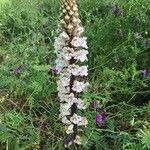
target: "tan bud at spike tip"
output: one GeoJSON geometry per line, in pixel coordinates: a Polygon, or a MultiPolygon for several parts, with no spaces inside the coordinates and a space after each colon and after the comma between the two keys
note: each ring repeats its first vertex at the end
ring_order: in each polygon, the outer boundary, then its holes
{"type": "Polygon", "coordinates": [[[67,14],[64,19],[67,20],[71,19],[70,18],[69,14],[68,16],[67,14]]]}
{"type": "Polygon", "coordinates": [[[59,31],[66,31],[66,34],[67,32],[70,36],[71,35],[75,36],[77,33],[76,34],[77,29],[75,28],[78,28],[80,23],[80,21],[78,17],[79,16],[78,11],[77,5],[76,4],[76,0],[62,0],[61,3],[61,11],[60,20],[61,18],[60,25],[61,27],[59,31]]]}

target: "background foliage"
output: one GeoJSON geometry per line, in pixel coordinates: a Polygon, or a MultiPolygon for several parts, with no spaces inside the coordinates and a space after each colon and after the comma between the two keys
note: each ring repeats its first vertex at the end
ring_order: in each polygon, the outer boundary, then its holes
{"type": "MultiPolygon", "coordinates": [[[[150,26],[150,4],[148,0],[79,0],[78,2],[80,15],[82,23],[85,28],[85,34],[88,38],[89,52],[89,81],[91,85],[90,91],[84,94],[85,100],[89,103],[95,100],[99,101],[99,107],[107,112],[107,118],[101,127],[97,127],[95,121],[95,110],[88,108],[84,115],[88,117],[89,124],[83,135],[83,144],[80,148],[73,147],[70,149],[95,150],[146,150],[150,149],[150,78],[150,34],[149,30],[150,26]],[[141,74],[140,71],[146,69],[146,74],[141,74]]],[[[55,65],[55,54],[53,46],[54,38],[56,34],[59,12],[59,2],[55,0],[0,0],[0,95],[0,149],[13,150],[63,150],[63,126],[58,119],[59,106],[56,89],[56,85],[57,75],[50,71],[51,66],[55,65]]]]}

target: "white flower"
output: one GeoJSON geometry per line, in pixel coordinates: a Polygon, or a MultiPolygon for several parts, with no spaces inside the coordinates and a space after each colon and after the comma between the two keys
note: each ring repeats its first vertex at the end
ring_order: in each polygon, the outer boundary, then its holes
{"type": "Polygon", "coordinates": [[[63,31],[59,36],[61,38],[65,40],[66,41],[68,41],[70,39],[67,33],[63,31]]]}
{"type": "Polygon", "coordinates": [[[57,57],[61,57],[65,60],[70,60],[72,58],[74,50],[73,48],[66,47],[65,46],[62,50],[57,53],[57,57]]]}
{"type": "Polygon", "coordinates": [[[76,103],[76,104],[78,108],[79,109],[86,109],[86,106],[84,101],[79,98],[78,98],[75,103],[76,103]]]}
{"type": "Polygon", "coordinates": [[[60,90],[58,93],[58,96],[60,100],[60,102],[66,102],[66,101],[68,98],[68,93],[66,94],[67,93],[62,93],[60,90]]]}
{"type": "Polygon", "coordinates": [[[57,84],[63,86],[64,87],[69,86],[70,82],[70,78],[64,77],[60,77],[58,81],[57,80],[57,84]]]}
{"type": "Polygon", "coordinates": [[[61,51],[63,48],[64,47],[67,45],[67,41],[70,39],[67,33],[63,31],[59,36],[55,38],[54,46],[56,51],[57,53],[57,51],[61,51]]]}
{"type": "Polygon", "coordinates": [[[69,66],[68,67],[68,73],[69,71],[71,75],[72,74],[76,76],[78,75],[79,70],[79,66],[74,64],[69,66]]]}
{"type": "Polygon", "coordinates": [[[69,103],[67,104],[71,106],[72,104],[77,102],[77,97],[76,99],[73,93],[68,94],[64,94],[60,92],[62,91],[58,92],[58,96],[60,97],[60,102],[64,102],[69,103]]]}
{"type": "Polygon", "coordinates": [[[71,53],[68,53],[64,54],[64,59],[69,60],[71,60],[72,56],[72,54],[71,53]]]}
{"type": "Polygon", "coordinates": [[[79,146],[81,144],[81,140],[80,136],[77,135],[74,141],[74,143],[78,144],[79,146]]]}
{"type": "Polygon", "coordinates": [[[68,125],[72,123],[67,119],[66,115],[65,117],[62,118],[62,123],[67,124],[68,124],[68,125]]]}
{"type": "Polygon", "coordinates": [[[56,51],[56,52],[61,50],[66,44],[65,40],[61,39],[63,38],[57,37],[55,38],[54,47],[56,51]]]}
{"type": "Polygon", "coordinates": [[[60,106],[60,112],[62,112],[64,110],[69,110],[70,109],[70,105],[67,103],[61,103],[60,106]]]}
{"type": "Polygon", "coordinates": [[[80,126],[87,126],[88,122],[86,118],[84,117],[82,117],[81,121],[77,124],[80,126]]]}
{"type": "Polygon", "coordinates": [[[77,115],[77,114],[74,113],[74,114],[70,119],[71,122],[75,124],[78,124],[80,121],[81,123],[82,117],[77,115]]]}
{"type": "Polygon", "coordinates": [[[80,76],[87,76],[88,74],[88,67],[86,66],[81,66],[79,70],[81,70],[79,72],[80,76]]]}
{"type": "Polygon", "coordinates": [[[85,37],[74,37],[72,41],[71,42],[72,45],[77,48],[83,48],[87,49],[88,47],[86,42],[87,38],[85,37]]]}
{"type": "Polygon", "coordinates": [[[68,126],[66,130],[66,133],[69,134],[73,133],[74,132],[73,129],[74,125],[72,124],[68,126]]]}
{"type": "Polygon", "coordinates": [[[72,89],[74,91],[78,93],[82,92],[84,90],[85,86],[84,82],[74,81],[74,83],[72,89]]]}
{"type": "Polygon", "coordinates": [[[71,122],[80,126],[86,126],[88,123],[87,119],[84,117],[82,117],[76,114],[74,114],[70,119],[71,122]]]}
{"type": "Polygon", "coordinates": [[[75,51],[73,54],[74,59],[78,60],[82,62],[83,62],[88,60],[87,56],[88,52],[87,50],[81,49],[83,50],[75,51]]]}
{"type": "Polygon", "coordinates": [[[66,116],[71,115],[71,112],[68,110],[63,110],[62,112],[62,109],[59,115],[59,119],[60,119],[66,116]]]}
{"type": "Polygon", "coordinates": [[[60,111],[59,118],[62,118],[63,117],[71,114],[71,110],[70,109],[71,107],[72,106],[67,103],[64,104],[60,104],[60,111]]]}
{"type": "Polygon", "coordinates": [[[74,65],[70,65],[68,68],[68,72],[69,72],[75,76],[87,76],[88,75],[88,71],[87,66],[81,66],[73,64],[74,65]]]}
{"type": "Polygon", "coordinates": [[[65,87],[59,84],[58,86],[57,84],[57,91],[61,92],[60,93],[60,97],[62,92],[62,94],[66,94],[69,93],[69,87],[65,87]]]}
{"type": "Polygon", "coordinates": [[[65,100],[72,105],[73,103],[77,101],[77,97],[76,99],[73,93],[70,93],[69,97],[68,95],[68,100],[65,100]]]}
{"type": "Polygon", "coordinates": [[[72,54],[70,53],[61,53],[61,57],[62,56],[64,60],[68,61],[71,60],[72,56],[72,54]]]}
{"type": "Polygon", "coordinates": [[[63,68],[60,74],[60,77],[64,77],[64,76],[68,78],[72,77],[71,76],[71,74],[69,70],[68,72],[68,67],[64,68],[63,68]]]}
{"type": "Polygon", "coordinates": [[[56,60],[56,66],[58,70],[58,72],[61,72],[63,68],[67,67],[69,64],[69,62],[59,55],[56,60]],[[60,56],[60,57],[59,58],[59,56],[60,56]]]}

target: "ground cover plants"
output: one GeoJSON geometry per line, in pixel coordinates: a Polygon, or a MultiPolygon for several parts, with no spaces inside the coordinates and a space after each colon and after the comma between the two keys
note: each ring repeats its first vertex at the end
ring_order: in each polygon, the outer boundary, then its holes
{"type": "MultiPolygon", "coordinates": [[[[87,37],[88,53],[88,76],[87,80],[90,84],[87,90],[83,93],[82,98],[86,104],[86,110],[81,110],[79,114],[87,118],[88,122],[87,127],[81,130],[81,145],[71,145],[69,149],[75,150],[150,150],[150,144],[150,71],[150,35],[149,31],[150,25],[150,3],[146,0],[87,0],[77,0],[79,12],[79,17],[84,28],[84,36],[87,37]]],[[[59,22],[60,6],[60,1],[52,0],[18,0],[0,0],[0,150],[63,150],[66,137],[64,125],[59,118],[60,102],[58,96],[57,87],[58,75],[55,61],[57,56],[54,46],[55,38],[57,35],[57,26],[59,22]]]]}

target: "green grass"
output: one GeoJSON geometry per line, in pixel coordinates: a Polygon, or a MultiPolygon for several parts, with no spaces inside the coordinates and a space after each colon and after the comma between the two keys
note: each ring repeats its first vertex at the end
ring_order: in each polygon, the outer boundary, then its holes
{"type": "MultiPolygon", "coordinates": [[[[99,101],[100,109],[106,110],[107,114],[107,118],[105,123],[101,127],[97,127],[95,123],[95,111],[88,108],[83,114],[88,117],[89,124],[82,135],[83,143],[80,148],[72,147],[70,149],[89,150],[146,150],[150,149],[149,141],[150,137],[150,81],[149,77],[142,78],[139,74],[139,70],[144,69],[150,69],[150,44],[145,44],[150,37],[149,26],[150,28],[150,3],[146,0],[130,0],[126,1],[122,0],[78,0],[80,18],[85,29],[85,35],[88,39],[89,53],[89,74],[88,79],[91,85],[90,90],[84,94],[84,98],[89,103],[94,100],[99,101]],[[117,3],[122,13],[122,16],[115,16],[112,12],[110,7],[117,3]],[[141,38],[134,37],[137,32],[141,38]]],[[[60,2],[55,0],[19,0],[10,0],[8,1],[0,0],[0,80],[0,149],[9,150],[63,150],[64,126],[58,119],[59,106],[56,89],[56,85],[57,75],[48,72],[50,67],[54,65],[56,58],[53,45],[54,39],[56,32],[58,20],[60,2]],[[16,68],[22,65],[22,71],[19,76],[14,73],[16,68]]]]}

